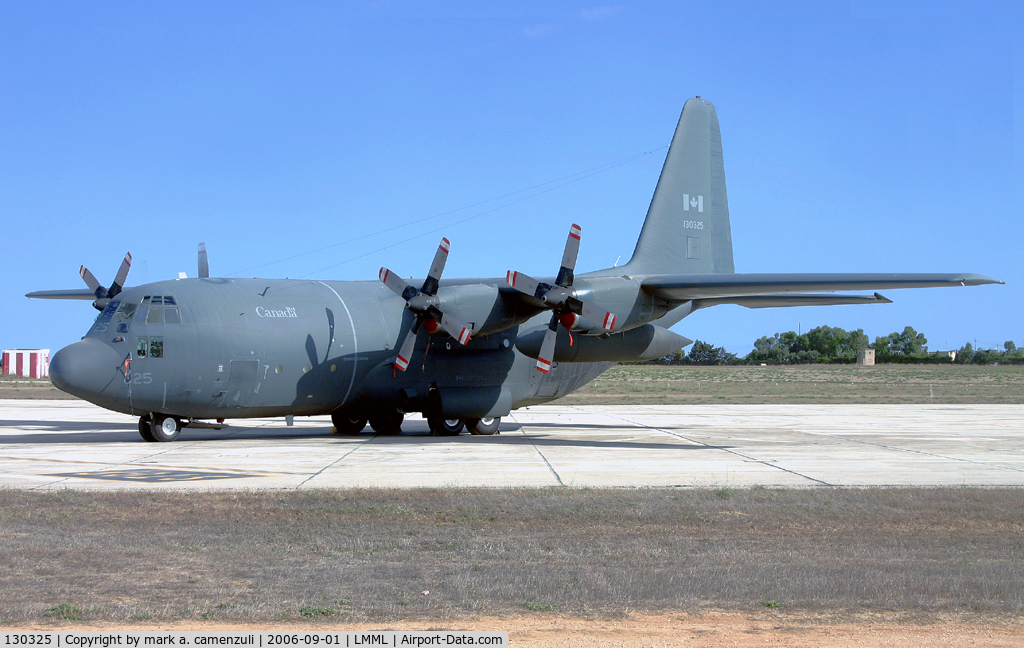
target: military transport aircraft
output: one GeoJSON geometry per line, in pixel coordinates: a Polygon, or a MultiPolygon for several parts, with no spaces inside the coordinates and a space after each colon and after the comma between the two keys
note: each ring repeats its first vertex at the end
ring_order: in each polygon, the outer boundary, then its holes
{"type": "Polygon", "coordinates": [[[139,416],[139,432],[146,441],[174,441],[185,426],[209,427],[230,418],[331,415],[337,433],[356,434],[368,423],[379,434],[399,433],[405,414],[420,412],[435,435],[498,434],[500,418],[517,408],[551,401],[580,388],[617,362],[658,358],[692,343],[668,328],[699,309],[721,304],[736,304],[752,308],[818,305],[891,303],[880,294],[831,294],[837,291],[981,285],[1001,282],[976,274],[735,274],[719,122],[713,104],[698,97],[685,103],[632,258],[623,266],[574,275],[582,228],[571,225],[558,275],[536,279],[512,270],[503,278],[441,280],[450,242],[443,238],[423,283],[412,286],[384,267],[377,282],[211,278],[204,244],[199,245],[199,276],[123,288],[132,258],[127,255],[110,288],[103,287],[83,265],[80,272],[90,289],[32,292],[31,298],[90,299],[101,312],[84,338],[55,353],[49,371],[56,387],[108,409],[139,416]]]}

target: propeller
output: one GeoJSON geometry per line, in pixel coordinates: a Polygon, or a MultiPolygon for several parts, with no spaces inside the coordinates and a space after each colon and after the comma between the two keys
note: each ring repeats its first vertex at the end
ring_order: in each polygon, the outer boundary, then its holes
{"type": "Polygon", "coordinates": [[[430,270],[422,288],[418,290],[404,281],[397,275],[386,268],[380,268],[379,279],[390,289],[406,301],[407,307],[415,314],[415,318],[401,346],[394,364],[399,370],[406,371],[414,348],[418,332],[421,325],[430,335],[441,329],[463,345],[470,341],[470,330],[468,326],[442,312],[439,307],[441,300],[436,296],[440,278],[446,263],[450,244],[447,238],[443,238],[434,257],[430,270]]]}
{"type": "Polygon", "coordinates": [[[111,299],[118,295],[121,291],[131,266],[132,255],[128,252],[124,258],[112,284],[108,288],[104,288],[90,271],[83,264],[80,268],[80,275],[91,291],[95,294],[97,299],[93,303],[93,307],[100,311],[103,311],[111,299]]]}
{"type": "Polygon", "coordinates": [[[574,223],[570,228],[563,254],[562,263],[554,286],[540,282],[525,274],[514,271],[508,271],[506,281],[512,288],[541,300],[553,312],[541,348],[537,363],[537,370],[548,374],[552,361],[559,324],[570,330],[577,326],[582,317],[608,331],[613,331],[616,319],[615,315],[592,304],[578,299],[573,289],[574,271],[580,245],[581,227],[574,223]]]}
{"type": "Polygon", "coordinates": [[[200,242],[198,245],[198,277],[203,278],[207,278],[210,276],[206,246],[204,242],[200,242]]]}

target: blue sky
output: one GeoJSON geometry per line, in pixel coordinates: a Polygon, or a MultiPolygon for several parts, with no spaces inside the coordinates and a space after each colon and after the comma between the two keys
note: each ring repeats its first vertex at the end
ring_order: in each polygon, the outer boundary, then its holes
{"type": "Polygon", "coordinates": [[[4,242],[2,298],[11,307],[0,325],[0,347],[61,347],[80,338],[95,315],[87,302],[28,301],[26,291],[82,287],[77,271],[83,263],[108,284],[126,250],[135,256],[129,284],[196,274],[196,243],[206,241],[213,275],[371,280],[383,264],[406,276],[425,274],[440,236],[453,242],[445,276],[502,276],[510,268],[541,276],[555,273],[570,223],[584,228],[578,271],[597,269],[630,258],[683,101],[698,94],[716,104],[722,129],[736,265],[738,272],[978,272],[1006,281],[1006,286],[887,292],[894,305],[757,310],[723,306],[696,313],[673,330],[745,354],[759,336],[825,324],[881,335],[912,325],[927,336],[932,349],[1024,343],[1024,274],[1020,260],[1024,225],[1024,14],[1014,3],[733,3],[628,2],[612,5],[586,3],[253,2],[29,3],[0,0],[0,235],[4,242]]]}

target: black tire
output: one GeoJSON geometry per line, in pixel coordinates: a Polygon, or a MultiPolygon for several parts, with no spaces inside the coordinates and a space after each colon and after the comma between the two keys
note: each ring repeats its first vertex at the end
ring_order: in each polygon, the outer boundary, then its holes
{"type": "Polygon", "coordinates": [[[152,424],[152,418],[148,415],[140,416],[138,427],[141,437],[147,442],[156,442],[156,439],[153,437],[151,428],[152,424]]]}
{"type": "Polygon", "coordinates": [[[433,436],[455,436],[460,435],[465,426],[464,419],[445,419],[438,417],[428,417],[428,425],[433,436]]]}
{"type": "Polygon", "coordinates": [[[367,419],[365,415],[355,410],[338,410],[331,413],[331,417],[334,428],[333,433],[341,435],[350,435],[359,434],[365,427],[367,423],[367,419]]]}
{"type": "Polygon", "coordinates": [[[499,428],[501,417],[496,417],[489,419],[466,419],[466,427],[473,435],[493,435],[500,434],[499,428]]]}
{"type": "Polygon", "coordinates": [[[171,442],[178,438],[181,431],[181,421],[176,417],[158,414],[153,416],[153,420],[150,429],[154,441],[159,442],[171,442]]]}
{"type": "Polygon", "coordinates": [[[372,429],[377,433],[383,435],[394,435],[401,432],[401,426],[404,419],[404,414],[396,410],[385,410],[374,412],[369,418],[369,423],[372,429]]]}

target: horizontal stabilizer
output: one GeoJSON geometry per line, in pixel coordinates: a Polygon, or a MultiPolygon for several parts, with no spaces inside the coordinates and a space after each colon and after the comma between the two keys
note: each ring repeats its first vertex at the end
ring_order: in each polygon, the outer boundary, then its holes
{"type": "Polygon", "coordinates": [[[1003,283],[989,277],[977,274],[895,273],[767,273],[755,274],[656,275],[642,278],[642,289],[648,293],[666,300],[680,302],[689,300],[779,295],[792,293],[939,287],[970,286],[1003,283]]]}
{"type": "Polygon", "coordinates": [[[704,308],[721,304],[737,305],[749,308],[766,308],[789,307],[866,304],[887,304],[893,302],[877,292],[872,295],[809,294],[773,295],[766,295],[742,297],[703,299],[698,300],[694,308],[704,308]]]}

